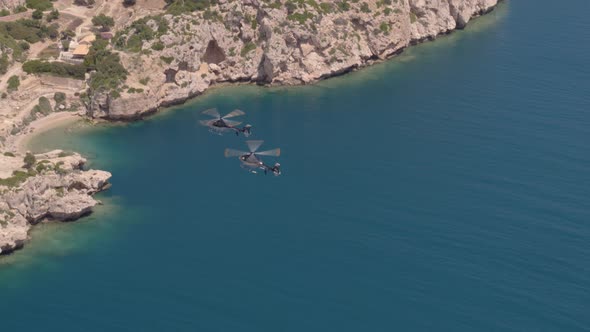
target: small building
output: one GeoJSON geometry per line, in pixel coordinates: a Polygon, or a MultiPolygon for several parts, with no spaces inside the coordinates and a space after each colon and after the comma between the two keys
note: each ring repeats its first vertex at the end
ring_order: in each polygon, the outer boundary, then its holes
{"type": "Polygon", "coordinates": [[[72,52],[73,59],[74,58],[84,58],[89,52],[90,48],[88,44],[79,44],[72,52]]]}

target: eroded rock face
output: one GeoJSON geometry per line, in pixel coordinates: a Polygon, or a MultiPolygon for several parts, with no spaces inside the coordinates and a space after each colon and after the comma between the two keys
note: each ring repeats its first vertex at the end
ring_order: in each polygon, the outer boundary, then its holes
{"type": "Polygon", "coordinates": [[[25,4],[25,0],[0,0],[0,9],[4,8],[11,9],[12,9],[25,4]]]}
{"type": "MultiPolygon", "coordinates": [[[[399,53],[407,46],[465,26],[470,19],[492,9],[499,0],[371,0],[355,2],[348,1],[349,8],[332,1],[305,2],[294,6],[274,6],[264,1],[220,1],[209,10],[218,14],[217,18],[204,18],[202,12],[173,17],[169,15],[163,16],[169,23],[169,31],[158,39],[166,46],[163,50],[141,55],[142,65],[130,70],[131,79],[149,75],[150,85],[139,101],[136,95],[125,93],[114,102],[90,104],[88,112],[90,116],[114,119],[133,118],[162,106],[181,102],[206,90],[210,85],[223,82],[253,82],[261,84],[305,84],[344,73],[369,64],[375,59],[384,59],[399,53]],[[200,70],[190,71],[179,70],[181,64],[200,70]],[[172,58],[172,63],[163,63],[160,58],[172,58]],[[177,71],[172,79],[170,74],[172,70],[177,71]]],[[[135,63],[137,59],[122,54],[122,59],[130,64],[135,63]]],[[[150,49],[151,44],[147,43],[142,48],[150,49]]]]}
{"type": "Polygon", "coordinates": [[[29,171],[31,175],[21,184],[15,187],[0,187],[0,254],[5,254],[22,247],[27,239],[28,231],[31,226],[44,220],[68,221],[77,219],[91,212],[93,207],[99,202],[90,196],[109,187],[108,179],[112,176],[109,172],[97,170],[83,170],[82,167],[86,161],[82,156],[75,154],[66,156],[57,151],[36,156],[38,161],[34,167],[35,171],[29,171]]]}

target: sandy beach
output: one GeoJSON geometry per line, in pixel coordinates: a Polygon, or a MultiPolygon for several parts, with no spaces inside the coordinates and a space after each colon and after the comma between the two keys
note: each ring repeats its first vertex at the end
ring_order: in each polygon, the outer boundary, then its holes
{"type": "Polygon", "coordinates": [[[34,136],[62,125],[75,122],[80,120],[81,116],[75,113],[63,112],[58,113],[54,113],[45,117],[32,122],[25,133],[12,137],[12,139],[9,143],[11,148],[22,154],[26,152],[28,144],[34,136]]]}

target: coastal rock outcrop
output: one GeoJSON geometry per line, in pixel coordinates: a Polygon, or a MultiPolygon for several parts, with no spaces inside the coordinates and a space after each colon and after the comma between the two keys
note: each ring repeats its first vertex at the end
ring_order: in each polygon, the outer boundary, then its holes
{"type": "Polygon", "coordinates": [[[36,162],[27,169],[15,171],[12,178],[4,179],[0,182],[0,254],[5,254],[22,247],[27,239],[30,226],[46,220],[68,221],[77,219],[91,212],[93,207],[99,203],[92,195],[109,187],[110,172],[95,170],[86,170],[82,168],[87,161],[78,154],[67,154],[61,151],[55,151],[49,153],[36,156],[36,162]]]}
{"type": "MultiPolygon", "coordinates": [[[[400,53],[405,47],[464,27],[470,19],[493,9],[499,0],[373,0],[356,2],[304,1],[276,5],[268,1],[219,1],[206,11],[177,16],[165,15],[158,19],[148,20],[146,25],[157,31],[167,30],[155,39],[144,42],[138,54],[120,53],[124,66],[129,69],[128,86],[143,80],[150,82],[141,94],[135,88],[114,98],[104,93],[94,97],[95,101],[87,104],[87,114],[93,118],[119,119],[133,119],[155,111],[160,107],[182,102],[205,91],[209,86],[221,83],[245,82],[269,85],[305,84],[348,72],[400,53]],[[159,24],[165,24],[166,29],[159,28],[159,24]]],[[[132,26],[122,32],[115,43],[124,44],[138,33],[132,26]]]]}

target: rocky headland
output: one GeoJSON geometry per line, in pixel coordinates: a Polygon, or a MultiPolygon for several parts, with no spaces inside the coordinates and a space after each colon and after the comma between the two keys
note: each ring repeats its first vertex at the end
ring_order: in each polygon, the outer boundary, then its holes
{"type": "Polygon", "coordinates": [[[18,165],[10,177],[0,179],[0,254],[6,254],[22,247],[28,238],[28,232],[31,227],[39,222],[56,221],[72,221],[90,213],[93,207],[100,203],[91,196],[107,188],[109,184],[110,173],[98,170],[84,170],[85,159],[76,153],[72,154],[57,150],[48,153],[35,155],[28,154],[23,158],[17,155],[2,155],[0,162],[6,170],[12,164],[18,165]]]}
{"type": "Polygon", "coordinates": [[[352,71],[396,55],[409,46],[464,27],[473,18],[491,11],[500,0],[342,0],[332,1],[310,0],[110,0],[66,0],[48,1],[0,0],[0,74],[0,191],[0,254],[6,254],[22,247],[28,238],[28,230],[38,222],[75,220],[89,213],[98,202],[91,195],[109,187],[110,172],[84,169],[85,160],[82,156],[58,151],[32,156],[19,141],[36,133],[35,124],[54,116],[73,114],[90,119],[119,120],[134,120],[170,105],[181,103],[204,92],[211,86],[230,83],[250,83],[262,85],[284,85],[307,84],[352,71]]]}

